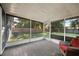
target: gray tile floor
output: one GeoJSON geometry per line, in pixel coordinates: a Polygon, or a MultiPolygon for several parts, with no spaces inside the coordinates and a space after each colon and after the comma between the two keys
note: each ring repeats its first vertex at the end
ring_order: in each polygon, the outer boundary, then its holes
{"type": "Polygon", "coordinates": [[[58,47],[59,46],[54,43],[50,41],[45,40],[42,40],[34,42],[30,43],[24,44],[18,46],[10,47],[6,48],[3,54],[1,55],[6,56],[53,56],[53,55],[57,56],[61,55],[58,48],[58,47]]]}

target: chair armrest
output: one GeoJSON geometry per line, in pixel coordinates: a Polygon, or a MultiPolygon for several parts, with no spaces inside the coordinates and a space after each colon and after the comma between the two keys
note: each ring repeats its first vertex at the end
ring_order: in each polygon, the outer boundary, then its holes
{"type": "Polygon", "coordinates": [[[68,46],[68,49],[72,49],[79,50],[79,48],[75,47],[68,46]]]}

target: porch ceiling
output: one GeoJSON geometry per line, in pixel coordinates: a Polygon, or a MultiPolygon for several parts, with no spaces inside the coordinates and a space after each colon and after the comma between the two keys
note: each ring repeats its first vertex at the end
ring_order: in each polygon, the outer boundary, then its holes
{"type": "Polygon", "coordinates": [[[6,12],[7,13],[13,15],[22,17],[34,20],[43,22],[51,20],[52,21],[59,20],[65,18],[74,17],[75,16],[79,16],[79,4],[77,3],[6,3],[2,4],[3,7],[6,12]]]}

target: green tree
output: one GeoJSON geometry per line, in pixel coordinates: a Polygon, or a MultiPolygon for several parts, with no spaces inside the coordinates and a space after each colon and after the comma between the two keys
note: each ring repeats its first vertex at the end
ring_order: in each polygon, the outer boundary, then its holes
{"type": "Polygon", "coordinates": [[[57,32],[62,32],[60,31],[64,28],[63,23],[62,21],[56,21],[51,23],[52,26],[50,27],[53,29],[51,29],[54,33],[54,31],[57,32]]]}
{"type": "Polygon", "coordinates": [[[19,19],[19,21],[17,25],[16,26],[16,27],[21,28],[30,28],[30,21],[26,19],[19,19]]]}
{"type": "Polygon", "coordinates": [[[79,28],[79,20],[77,18],[76,23],[77,27],[78,25],[78,30],[79,28]]]}
{"type": "Polygon", "coordinates": [[[43,23],[34,21],[32,21],[32,27],[33,29],[42,30],[43,28],[43,23]]]}
{"type": "Polygon", "coordinates": [[[76,20],[71,22],[71,28],[72,26],[75,30],[76,28],[76,24],[79,28],[79,20],[78,19],[76,20]]]}

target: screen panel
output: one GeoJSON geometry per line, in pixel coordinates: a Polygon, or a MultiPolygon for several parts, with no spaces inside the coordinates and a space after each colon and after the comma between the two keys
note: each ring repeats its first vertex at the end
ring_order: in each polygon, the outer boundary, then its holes
{"type": "Polygon", "coordinates": [[[78,35],[79,37],[79,18],[74,18],[72,19],[66,19],[65,22],[65,40],[68,42],[70,42],[72,39],[77,37],[78,35]]]}
{"type": "Polygon", "coordinates": [[[43,37],[43,23],[37,21],[33,21],[32,19],[31,24],[31,29],[32,35],[31,33],[31,38],[43,37]]]}
{"type": "Polygon", "coordinates": [[[18,41],[25,40],[29,41],[30,37],[30,20],[28,19],[21,18],[17,17],[9,16],[9,20],[10,28],[9,35],[8,42],[14,42],[18,41]]]}
{"type": "Polygon", "coordinates": [[[56,39],[64,41],[64,20],[58,20],[60,21],[55,21],[51,22],[51,37],[52,39],[56,39]]]}
{"type": "Polygon", "coordinates": [[[50,29],[50,23],[44,23],[44,37],[48,39],[49,39],[49,35],[50,29]]]}

